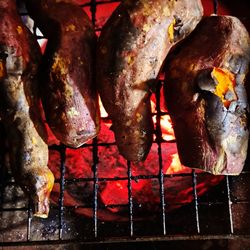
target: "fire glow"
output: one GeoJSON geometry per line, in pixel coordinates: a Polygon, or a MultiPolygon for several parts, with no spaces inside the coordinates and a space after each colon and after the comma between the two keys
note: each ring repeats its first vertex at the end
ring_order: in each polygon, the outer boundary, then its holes
{"type": "MultiPolygon", "coordinates": [[[[98,155],[99,159],[97,177],[105,180],[98,182],[98,201],[105,209],[99,209],[98,218],[102,220],[125,220],[126,218],[120,214],[128,210],[128,172],[126,160],[120,155],[116,146],[113,132],[110,129],[111,123],[105,118],[101,125],[101,130],[98,139],[98,144],[111,144],[106,146],[98,146],[98,155]]],[[[162,136],[165,142],[161,144],[163,161],[163,172],[167,177],[164,178],[165,198],[168,205],[166,211],[171,211],[189,203],[193,201],[193,191],[192,170],[182,165],[181,165],[177,151],[176,143],[172,142],[175,139],[169,114],[161,117],[161,124],[162,136]]],[[[133,199],[135,205],[135,214],[141,215],[141,211],[147,211],[160,209],[160,197],[159,166],[158,143],[153,143],[151,150],[145,162],[131,165],[131,170],[133,178],[131,182],[133,199]],[[151,178],[141,179],[140,176],[154,176],[151,178]]],[[[93,181],[84,181],[71,184],[66,184],[64,204],[66,206],[75,207],[75,212],[84,216],[93,216],[92,202],[94,189],[93,181]]],[[[92,165],[93,165],[92,154],[92,146],[88,146],[78,149],[66,149],[66,170],[65,179],[78,179],[93,178],[92,165]]],[[[198,196],[202,195],[206,192],[213,186],[217,185],[223,178],[222,176],[213,176],[205,173],[198,176],[196,189],[198,196]]],[[[60,179],[60,159],[58,151],[50,150],[50,167],[57,179],[60,179]]],[[[60,191],[60,185],[56,183],[53,190],[52,199],[54,203],[58,202],[60,191]]],[[[101,116],[107,118],[107,114],[101,104],[101,116]]],[[[55,139],[51,134],[50,139],[51,143],[55,143],[55,139]]],[[[152,109],[154,113],[155,105],[154,100],[152,100],[152,109]]],[[[156,122],[154,115],[153,117],[154,123],[156,122]]]]}

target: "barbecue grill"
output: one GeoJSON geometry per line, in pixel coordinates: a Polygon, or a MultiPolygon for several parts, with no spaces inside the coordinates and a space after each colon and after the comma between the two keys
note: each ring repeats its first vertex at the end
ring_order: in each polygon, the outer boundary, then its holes
{"type": "MultiPolygon", "coordinates": [[[[115,147],[114,141],[101,141],[97,138],[81,147],[82,151],[70,149],[82,157],[85,149],[89,152],[91,176],[83,177],[67,177],[67,148],[63,145],[50,145],[50,152],[54,152],[57,156],[59,170],[56,177],[56,184],[58,188],[58,195],[53,198],[53,193],[50,214],[48,219],[33,218],[29,200],[23,194],[4,165],[4,152],[8,148],[1,144],[2,150],[0,176],[0,204],[1,208],[0,245],[9,249],[32,247],[36,249],[49,249],[55,247],[65,249],[76,249],[96,247],[113,249],[135,247],[154,247],[174,249],[186,248],[203,249],[250,249],[250,200],[249,196],[250,186],[250,159],[246,159],[246,165],[241,175],[237,177],[220,177],[216,184],[200,196],[198,186],[202,181],[211,181],[209,174],[193,170],[183,173],[165,173],[163,161],[165,154],[165,148],[174,144],[174,140],[163,139],[161,117],[167,115],[167,111],[162,110],[161,93],[164,77],[159,80],[153,97],[155,101],[155,109],[153,113],[155,120],[155,135],[154,146],[157,150],[157,158],[153,164],[156,170],[154,174],[142,174],[134,172],[132,163],[126,161],[126,175],[122,174],[113,176],[100,174],[99,164],[102,157],[99,153],[101,149],[115,147]],[[135,184],[149,181],[155,183],[154,191],[158,196],[158,201],[156,205],[146,209],[135,199],[134,192],[135,184]],[[119,200],[112,204],[113,199],[105,204],[100,199],[100,186],[110,184],[125,183],[126,203],[119,204],[119,200]],[[185,179],[190,183],[191,190],[187,195],[192,196],[189,202],[174,202],[168,199],[168,180],[180,183],[185,179]],[[72,186],[77,186],[78,196],[84,196],[88,193],[87,203],[81,204],[69,203],[65,194],[72,186]]],[[[102,28],[97,24],[97,12],[101,9],[113,4],[117,4],[121,1],[90,0],[92,1],[77,1],[90,15],[98,33],[102,28]]],[[[220,12],[223,2],[203,0],[205,9],[208,14],[220,12]]],[[[237,12],[236,15],[244,22],[249,24],[250,17],[237,12]]],[[[35,24],[33,30],[39,40],[44,38],[38,33],[35,24]]],[[[28,14],[23,9],[19,13],[25,18],[28,14]]],[[[108,117],[103,117],[103,123],[109,122],[108,117]]]]}

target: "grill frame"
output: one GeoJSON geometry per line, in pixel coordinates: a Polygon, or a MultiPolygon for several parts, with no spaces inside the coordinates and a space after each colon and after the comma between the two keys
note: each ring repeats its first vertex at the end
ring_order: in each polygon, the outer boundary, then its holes
{"type": "MultiPolygon", "coordinates": [[[[200,208],[201,204],[197,192],[197,173],[193,169],[191,174],[178,174],[169,176],[163,172],[162,147],[162,143],[175,143],[175,141],[164,141],[162,137],[161,124],[161,117],[167,113],[161,111],[160,101],[161,97],[161,90],[164,80],[159,80],[157,85],[155,94],[156,100],[156,112],[152,114],[156,117],[156,128],[155,132],[156,138],[154,142],[158,147],[158,165],[159,171],[158,175],[143,175],[133,176],[131,168],[131,163],[127,161],[127,177],[107,178],[98,178],[98,148],[114,145],[116,143],[98,143],[97,137],[90,143],[83,145],[82,148],[92,148],[92,156],[93,164],[92,166],[93,178],[69,179],[65,178],[66,167],[65,166],[67,148],[63,145],[56,145],[50,146],[50,150],[55,150],[59,152],[60,156],[60,178],[56,181],[60,186],[60,195],[58,205],[58,234],[58,239],[48,241],[46,240],[32,240],[32,212],[29,200],[28,207],[20,208],[4,208],[4,181],[6,176],[3,165],[1,164],[0,176],[1,192],[0,202],[1,206],[1,214],[10,211],[23,211],[27,212],[27,235],[26,240],[20,241],[6,241],[2,238],[1,246],[26,246],[57,245],[61,244],[66,245],[70,243],[79,245],[103,243],[148,242],[149,241],[183,241],[190,240],[194,241],[203,240],[238,240],[245,239],[250,243],[250,233],[240,234],[235,233],[232,208],[232,204],[236,202],[245,202],[249,204],[250,200],[242,201],[236,201],[232,198],[231,183],[235,177],[225,176],[226,201],[228,208],[228,221],[229,229],[227,234],[212,234],[202,233],[200,222],[200,208]],[[99,235],[99,229],[98,210],[100,206],[98,198],[98,193],[99,183],[103,181],[117,181],[124,180],[128,181],[128,201],[127,205],[129,210],[128,217],[128,234],[121,237],[103,237],[99,235]],[[165,197],[164,178],[174,178],[177,176],[188,176],[192,178],[193,192],[193,201],[191,205],[195,212],[195,233],[183,235],[171,234],[167,234],[167,226],[168,214],[166,210],[167,203],[165,197]],[[79,182],[89,182],[93,184],[93,199],[92,236],[83,238],[64,239],[63,235],[65,214],[64,195],[65,185],[71,183],[76,183],[79,182]],[[147,235],[139,236],[134,233],[135,222],[134,217],[134,207],[132,187],[132,181],[137,180],[144,180],[146,179],[157,179],[160,187],[159,189],[160,205],[161,234],[157,236],[149,236],[147,235]]],[[[91,12],[93,25],[95,25],[96,21],[96,13],[98,5],[119,2],[119,0],[103,1],[90,0],[87,4],[80,5],[83,7],[89,7],[91,12]]],[[[213,0],[214,14],[218,11],[219,4],[217,0],[213,0]]],[[[242,171],[242,175],[246,175],[250,178],[250,170],[242,171]]],[[[17,185],[12,180],[5,185],[17,185]]],[[[37,39],[41,39],[45,37],[37,35],[37,39]]],[[[37,34],[37,30],[34,26],[34,33],[37,34]]],[[[19,13],[24,16],[28,13],[19,13]]],[[[101,31],[97,27],[96,31],[101,31]]],[[[243,17],[245,19],[250,17],[243,17]]]]}

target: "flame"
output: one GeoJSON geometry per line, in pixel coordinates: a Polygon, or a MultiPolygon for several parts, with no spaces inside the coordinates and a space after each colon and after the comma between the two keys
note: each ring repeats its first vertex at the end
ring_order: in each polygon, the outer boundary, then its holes
{"type": "Polygon", "coordinates": [[[176,152],[175,154],[171,155],[172,160],[170,166],[167,168],[166,173],[167,174],[171,174],[183,172],[190,172],[190,169],[182,165],[180,161],[179,156],[176,152]]]}
{"type": "Polygon", "coordinates": [[[161,119],[162,134],[163,139],[167,141],[172,140],[176,139],[175,138],[174,131],[172,125],[171,119],[169,115],[164,115],[166,116],[162,116],[161,119]]]}
{"type": "MultiPolygon", "coordinates": [[[[162,138],[167,141],[174,140],[175,138],[174,131],[172,125],[171,119],[169,115],[163,115],[165,116],[161,116],[161,122],[162,138]]],[[[166,171],[166,174],[172,174],[182,172],[186,172],[190,171],[190,169],[182,165],[180,161],[179,157],[177,153],[175,153],[170,156],[171,158],[171,162],[169,166],[166,171]]],[[[99,98],[99,103],[100,107],[101,117],[108,117],[108,115],[101,101],[100,96],[99,98]]],[[[152,110],[156,110],[156,105],[154,101],[151,100],[151,104],[152,110]]],[[[118,189],[124,186],[120,184],[122,183],[117,182],[116,184],[118,189]]],[[[156,116],[153,116],[153,121],[155,125],[156,123],[156,116]]]]}
{"type": "Polygon", "coordinates": [[[105,109],[102,103],[100,96],[99,96],[98,100],[99,98],[99,105],[100,109],[101,117],[106,118],[104,117],[108,117],[108,114],[105,109]]]}
{"type": "MultiPolygon", "coordinates": [[[[160,119],[162,135],[163,140],[168,141],[175,140],[175,137],[171,119],[169,115],[160,116],[162,117],[160,119]]],[[[171,174],[185,172],[190,172],[191,170],[181,164],[178,153],[174,153],[170,155],[170,158],[171,160],[169,165],[166,169],[166,173],[164,174],[171,174]]],[[[155,102],[151,101],[151,105],[154,111],[156,109],[156,105],[155,102]]],[[[156,116],[153,116],[153,121],[155,125],[156,123],[156,116]]]]}

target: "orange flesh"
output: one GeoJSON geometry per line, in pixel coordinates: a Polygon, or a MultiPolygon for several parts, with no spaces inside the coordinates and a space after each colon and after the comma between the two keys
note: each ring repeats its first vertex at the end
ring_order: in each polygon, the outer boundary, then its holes
{"type": "Polygon", "coordinates": [[[4,77],[4,66],[2,62],[0,60],[0,78],[4,77]]]}
{"type": "Polygon", "coordinates": [[[175,41],[174,40],[174,26],[176,22],[175,19],[171,22],[171,23],[168,29],[168,33],[170,41],[171,42],[175,41]]]}
{"type": "Polygon", "coordinates": [[[48,185],[47,183],[47,187],[49,194],[51,192],[54,184],[54,176],[51,171],[48,171],[46,175],[47,175],[48,185]]]}
{"type": "Polygon", "coordinates": [[[22,34],[23,30],[21,26],[17,26],[17,28],[16,28],[19,35],[22,34]]]}
{"type": "Polygon", "coordinates": [[[220,98],[223,104],[226,108],[228,108],[231,102],[237,100],[237,96],[234,89],[236,84],[235,77],[235,75],[229,71],[225,69],[219,68],[214,68],[211,74],[213,79],[216,81],[217,85],[215,90],[214,93],[216,95],[220,98]],[[225,96],[228,91],[230,91],[233,95],[233,99],[229,100],[225,99],[225,96]]]}
{"type": "Polygon", "coordinates": [[[54,182],[54,177],[51,171],[47,171],[46,173],[42,172],[39,174],[39,170],[37,174],[38,176],[44,176],[47,181],[45,186],[43,186],[41,190],[38,190],[37,194],[38,196],[37,207],[35,211],[34,212],[34,216],[42,218],[46,218],[48,217],[49,207],[49,202],[48,204],[50,193],[52,190],[54,182]]]}
{"type": "Polygon", "coordinates": [[[44,178],[46,181],[46,185],[45,185],[41,188],[43,188],[43,193],[47,195],[48,194],[51,192],[54,184],[54,176],[53,174],[49,169],[45,171],[40,168],[39,168],[33,173],[37,176],[41,178],[44,178]]]}

